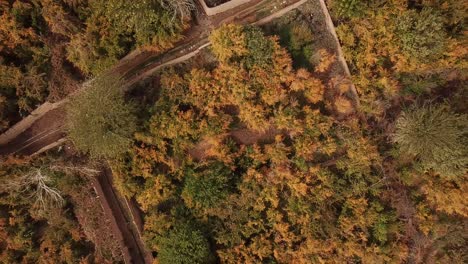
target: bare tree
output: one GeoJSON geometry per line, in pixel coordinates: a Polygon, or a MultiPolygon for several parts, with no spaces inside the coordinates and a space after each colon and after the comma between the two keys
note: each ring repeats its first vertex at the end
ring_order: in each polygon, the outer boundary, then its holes
{"type": "Polygon", "coordinates": [[[195,4],[193,0],[159,0],[162,7],[169,11],[173,14],[173,20],[177,17],[178,17],[182,20],[184,20],[190,17],[192,10],[193,12],[196,8],[195,4]]]}
{"type": "Polygon", "coordinates": [[[64,200],[60,192],[55,188],[50,186],[51,180],[50,176],[46,173],[44,173],[44,169],[38,168],[33,168],[29,172],[22,175],[3,184],[2,188],[6,191],[15,191],[19,193],[23,193],[27,195],[27,198],[33,200],[34,208],[38,209],[40,212],[44,212],[49,208],[57,208],[63,206],[64,200]]]}

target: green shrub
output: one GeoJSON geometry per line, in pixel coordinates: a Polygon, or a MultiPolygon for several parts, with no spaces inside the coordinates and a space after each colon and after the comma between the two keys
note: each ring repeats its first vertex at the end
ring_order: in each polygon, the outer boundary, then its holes
{"type": "Polygon", "coordinates": [[[295,21],[291,24],[287,24],[282,26],[279,33],[281,40],[281,44],[287,48],[290,53],[292,57],[295,68],[310,68],[310,62],[312,57],[314,53],[313,40],[314,42],[314,36],[310,28],[307,24],[300,22],[295,21]]]}
{"type": "Polygon", "coordinates": [[[272,64],[273,44],[271,40],[265,37],[262,31],[257,27],[250,26],[243,28],[246,36],[246,45],[249,55],[243,60],[247,68],[251,68],[254,66],[265,67],[272,64]]]}
{"type": "Polygon", "coordinates": [[[254,66],[265,67],[272,64],[273,48],[273,42],[268,38],[264,34],[258,27],[251,26],[245,27],[233,24],[226,24],[215,30],[210,36],[210,41],[212,45],[212,51],[219,61],[226,62],[242,62],[248,70],[254,66]]]}
{"type": "Polygon", "coordinates": [[[347,18],[360,16],[363,12],[365,7],[365,5],[362,0],[334,0],[332,6],[333,10],[334,9],[338,16],[344,17],[347,18]]]}

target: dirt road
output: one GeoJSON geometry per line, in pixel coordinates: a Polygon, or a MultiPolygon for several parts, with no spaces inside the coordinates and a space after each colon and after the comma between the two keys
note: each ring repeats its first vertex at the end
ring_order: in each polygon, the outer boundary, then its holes
{"type": "Polygon", "coordinates": [[[11,141],[4,145],[0,145],[0,156],[13,155],[32,155],[48,145],[52,144],[65,137],[66,135],[64,127],[65,113],[61,107],[49,111],[49,112],[33,122],[31,126],[14,138],[11,141]]]}
{"type": "Polygon", "coordinates": [[[146,250],[138,231],[136,232],[137,227],[131,216],[132,212],[129,212],[129,208],[125,208],[125,202],[121,202],[123,198],[113,189],[112,174],[109,168],[105,168],[103,172],[97,177],[94,184],[100,199],[107,216],[110,216],[112,228],[120,241],[123,255],[126,263],[138,264],[143,263],[152,263],[152,258],[151,253],[146,250]]]}

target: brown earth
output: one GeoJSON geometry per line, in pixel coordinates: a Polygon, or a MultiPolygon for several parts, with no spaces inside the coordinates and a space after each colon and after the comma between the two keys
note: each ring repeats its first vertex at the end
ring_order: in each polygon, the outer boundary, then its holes
{"type": "Polygon", "coordinates": [[[231,0],[204,0],[208,7],[214,7],[227,2],[231,0]]]}
{"type": "Polygon", "coordinates": [[[53,143],[66,136],[64,126],[65,113],[61,107],[50,111],[41,118],[35,122],[31,126],[8,143],[8,144],[0,146],[0,156],[13,155],[23,155],[28,156],[34,154],[42,148],[53,143]]]}
{"type": "Polygon", "coordinates": [[[98,192],[99,187],[95,187],[97,181],[91,181],[84,186],[81,186],[77,191],[72,193],[71,199],[75,205],[74,208],[77,219],[87,239],[94,243],[96,251],[96,259],[102,259],[102,263],[119,263],[129,258],[128,254],[124,256],[122,248],[121,237],[121,233],[119,229],[116,229],[115,221],[111,218],[109,218],[109,206],[102,204],[102,192],[98,192]]]}
{"type": "Polygon", "coordinates": [[[128,212],[121,201],[122,197],[113,189],[112,174],[110,169],[104,167],[104,171],[97,178],[94,185],[101,199],[101,204],[103,204],[106,215],[110,216],[113,221],[113,225],[112,228],[115,234],[120,234],[121,243],[123,251],[124,259],[129,260],[125,263],[133,263],[137,264],[144,263],[152,263],[152,257],[150,253],[146,251],[145,247],[138,233],[134,231],[135,227],[133,221],[129,215],[132,212],[128,212]]]}

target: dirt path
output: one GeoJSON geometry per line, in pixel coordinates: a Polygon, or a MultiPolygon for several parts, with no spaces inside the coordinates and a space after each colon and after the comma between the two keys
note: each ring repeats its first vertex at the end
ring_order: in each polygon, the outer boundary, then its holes
{"type": "Polygon", "coordinates": [[[297,8],[309,0],[301,0],[289,6],[285,8],[284,8],[273,14],[257,21],[258,22],[252,23],[255,25],[263,25],[267,23],[272,21],[272,20],[280,17],[293,10],[297,8]]]}
{"type": "Polygon", "coordinates": [[[37,152],[43,148],[58,141],[66,136],[64,126],[65,113],[61,107],[48,111],[49,112],[33,122],[31,126],[22,132],[5,145],[0,145],[0,156],[5,155],[31,155],[37,152]]]}
{"type": "Polygon", "coordinates": [[[40,119],[46,114],[51,111],[61,106],[64,101],[60,101],[62,102],[52,103],[46,102],[36,109],[29,115],[2,134],[0,136],[0,145],[8,143],[31,126],[34,123],[40,119]]]}
{"type": "Polygon", "coordinates": [[[115,219],[117,228],[116,232],[120,232],[123,236],[122,247],[124,248],[124,252],[128,250],[131,261],[127,263],[141,264],[142,263],[152,263],[152,257],[150,253],[146,251],[142,239],[136,231],[138,228],[134,223],[130,213],[126,207],[120,196],[113,187],[112,173],[109,168],[105,168],[102,174],[97,179],[100,186],[102,188],[103,196],[107,201],[103,201],[108,204],[111,212],[106,213],[115,219]]]}
{"type": "Polygon", "coordinates": [[[92,180],[92,184],[100,203],[106,219],[101,219],[109,225],[110,230],[112,230],[113,237],[116,241],[121,252],[122,257],[125,263],[132,263],[133,258],[129,249],[127,246],[124,235],[125,236],[129,234],[128,229],[121,228],[121,226],[126,226],[125,221],[118,212],[118,206],[109,199],[112,195],[112,191],[110,193],[107,187],[105,191],[101,182],[103,177],[104,176],[100,175],[92,180]]]}

